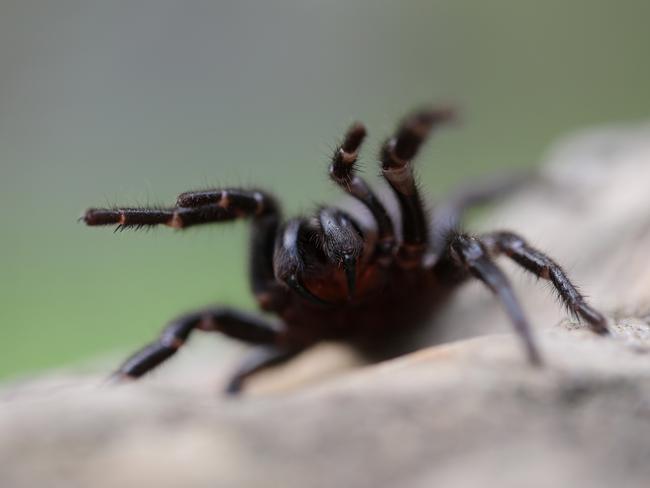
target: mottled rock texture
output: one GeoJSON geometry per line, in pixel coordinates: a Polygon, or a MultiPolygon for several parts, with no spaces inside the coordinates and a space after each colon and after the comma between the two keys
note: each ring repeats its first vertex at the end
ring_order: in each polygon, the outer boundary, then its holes
{"type": "Polygon", "coordinates": [[[377,365],[358,367],[358,360],[346,349],[327,344],[254,382],[247,397],[224,400],[214,393],[240,350],[222,341],[214,354],[214,338],[195,339],[179,359],[140,383],[112,389],[101,384],[102,376],[62,372],[4,386],[0,393],[0,487],[114,487],[148,486],[167,487],[477,487],[575,487],[650,486],[650,125],[602,129],[578,134],[555,147],[537,178],[494,210],[479,226],[483,229],[509,228],[520,232],[559,261],[590,296],[592,303],[612,317],[613,338],[597,337],[565,317],[546,287],[506,264],[537,333],[547,367],[539,371],[528,366],[500,308],[481,287],[473,284],[462,290],[422,336],[423,344],[434,344],[415,353],[377,365]]]}

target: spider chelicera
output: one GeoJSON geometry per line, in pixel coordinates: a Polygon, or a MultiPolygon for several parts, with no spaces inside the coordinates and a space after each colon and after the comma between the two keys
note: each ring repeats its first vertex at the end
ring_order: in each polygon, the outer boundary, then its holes
{"type": "Polygon", "coordinates": [[[550,281],[569,310],[601,335],[608,332],[605,318],[585,301],[559,265],[512,232],[497,232],[476,236],[460,231],[461,216],[469,207],[490,199],[503,190],[503,185],[485,185],[458,192],[434,209],[431,216],[426,212],[413,174],[412,161],[433,127],[454,118],[450,109],[421,109],[407,116],[380,148],[381,173],[396,197],[400,218],[393,219],[373,190],[355,171],[358,152],[367,131],[360,122],[352,125],[333,155],[329,169],[332,180],[366,208],[374,223],[362,225],[352,212],[328,206],[320,207],[313,217],[283,220],[277,200],[262,190],[235,188],[202,190],[179,194],[175,207],[88,209],[83,218],[87,225],[115,225],[124,228],[163,224],[174,228],[246,218],[251,218],[250,277],[253,292],[262,310],[276,314],[281,319],[276,322],[225,307],[213,307],[184,315],[172,321],[155,341],[136,352],[114,373],[116,378],[138,378],[174,355],[195,329],[220,333],[256,346],[232,377],[225,390],[230,393],[240,392],[245,380],[257,371],[288,360],[321,340],[339,340],[363,347],[423,324],[460,284],[471,277],[481,280],[500,300],[523,343],[528,360],[533,365],[543,364],[527,321],[507,279],[492,258],[502,253],[533,274],[550,281]]]}

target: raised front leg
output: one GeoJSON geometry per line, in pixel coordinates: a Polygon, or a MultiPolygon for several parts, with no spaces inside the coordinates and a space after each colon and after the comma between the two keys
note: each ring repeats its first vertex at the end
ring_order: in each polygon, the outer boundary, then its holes
{"type": "Polygon", "coordinates": [[[371,213],[377,225],[377,238],[376,253],[381,264],[389,264],[392,260],[396,240],[392,221],[389,216],[387,210],[364,179],[356,173],[356,165],[358,157],[358,152],[362,142],[366,135],[366,129],[361,123],[355,123],[348,130],[341,145],[334,152],[329,170],[330,176],[333,181],[348,193],[364,204],[371,213]]]}
{"type": "Polygon", "coordinates": [[[384,142],[380,152],[380,159],[382,166],[382,174],[391,187],[399,203],[402,221],[402,244],[399,250],[398,255],[401,264],[406,267],[416,267],[420,265],[422,257],[426,250],[429,237],[429,232],[426,214],[416,183],[412,165],[412,161],[433,127],[452,118],[454,113],[448,109],[434,110],[429,109],[416,112],[404,119],[397,129],[395,134],[384,142]]]}
{"type": "Polygon", "coordinates": [[[145,207],[141,208],[91,208],[86,211],[82,219],[89,226],[117,225],[116,230],[134,227],[137,228],[146,226],[163,225],[176,228],[184,228],[194,225],[235,220],[239,218],[261,216],[267,214],[278,214],[278,209],[274,200],[269,196],[259,191],[251,191],[236,189],[224,189],[185,193],[180,195],[176,207],[164,208],[145,207]]]}
{"type": "Polygon", "coordinates": [[[267,310],[274,310],[281,306],[284,290],[275,282],[272,263],[274,243],[280,220],[280,209],[274,198],[260,190],[230,189],[212,189],[182,193],[177,199],[177,207],[167,208],[124,208],[88,209],[82,219],[90,226],[117,225],[116,230],[157,225],[165,225],[180,229],[200,224],[231,221],[242,218],[252,217],[252,230],[250,251],[250,276],[252,289],[261,307],[267,310]]]}

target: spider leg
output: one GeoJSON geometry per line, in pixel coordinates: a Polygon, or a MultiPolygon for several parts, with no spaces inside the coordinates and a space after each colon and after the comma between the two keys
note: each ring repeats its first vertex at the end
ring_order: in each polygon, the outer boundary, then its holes
{"type": "Polygon", "coordinates": [[[225,389],[226,393],[231,395],[239,393],[242,389],[246,380],[251,376],[260,371],[284,362],[299,354],[300,349],[286,349],[272,345],[267,346],[258,346],[254,348],[234,372],[225,389]]]}
{"type": "Polygon", "coordinates": [[[402,264],[406,267],[411,267],[419,265],[428,243],[428,225],[424,207],[416,184],[412,166],[412,161],[432,128],[436,125],[449,120],[453,117],[453,112],[447,109],[434,110],[428,109],[415,112],[403,120],[392,137],[388,138],[383,145],[380,152],[380,159],[382,166],[382,174],[389,184],[397,198],[402,218],[402,243],[398,255],[402,264]]]}
{"type": "Polygon", "coordinates": [[[393,224],[384,206],[364,179],[355,173],[359,149],[366,135],[366,129],[362,124],[357,122],[352,125],[345,134],[343,142],[335,151],[332,157],[329,169],[331,179],[349,194],[361,202],[371,213],[377,225],[378,239],[376,249],[379,256],[392,256],[396,242],[393,224]]]}
{"type": "Polygon", "coordinates": [[[457,231],[466,212],[473,207],[492,203],[496,200],[520,188],[533,174],[529,172],[518,172],[501,175],[465,186],[458,189],[441,202],[435,206],[430,223],[432,234],[428,252],[433,258],[429,261],[434,262],[444,251],[447,245],[450,232],[457,231]]]}
{"type": "Polygon", "coordinates": [[[516,234],[509,232],[496,232],[479,237],[492,254],[505,254],[523,268],[539,277],[550,281],[563,301],[571,312],[586,321],[594,332],[600,334],[607,334],[608,330],[605,317],[586,303],[584,298],[573,284],[560,266],[548,256],[528,245],[524,239],[516,234]]]}
{"type": "Polygon", "coordinates": [[[252,217],[252,229],[250,253],[250,279],[253,291],[263,309],[273,309],[281,298],[282,292],[275,282],[272,262],[274,242],[280,219],[280,208],[271,196],[261,191],[229,188],[231,189],[213,189],[182,193],[177,198],[177,206],[172,208],[130,208],[88,209],[82,219],[90,226],[118,224],[117,229],[146,226],[161,224],[177,228],[184,228],[193,225],[234,220],[239,218],[252,217]]]}
{"type": "Polygon", "coordinates": [[[185,228],[193,225],[234,220],[245,217],[257,217],[278,212],[277,206],[274,200],[263,192],[232,189],[184,193],[180,195],[176,207],[168,208],[112,208],[108,209],[94,208],[88,209],[82,218],[88,226],[112,225],[116,224],[120,229],[124,228],[159,225],[165,225],[176,228],[185,228]]]}
{"type": "Polygon", "coordinates": [[[180,317],[171,322],[162,332],[157,340],[143,347],[127,359],[114,374],[113,378],[117,379],[130,378],[135,379],[152,370],[176,353],[184,344],[195,329],[213,332],[220,332],[228,336],[253,344],[273,344],[278,341],[281,333],[280,329],[258,317],[234,310],[225,308],[216,308],[191,313],[180,317]]]}
{"type": "Polygon", "coordinates": [[[528,358],[531,364],[538,366],[542,364],[541,357],[534,341],[531,328],[514,293],[510,283],[505,275],[489,257],[482,244],[478,239],[461,234],[456,234],[452,239],[449,245],[452,258],[474,276],[485,284],[499,299],[510,317],[517,333],[524,344],[528,358]]]}
{"type": "Polygon", "coordinates": [[[227,208],[232,208],[240,216],[254,215],[249,253],[250,271],[250,279],[253,292],[262,308],[266,310],[275,310],[283,294],[275,279],[273,269],[273,252],[276,235],[280,222],[280,214],[279,207],[271,196],[261,191],[236,189],[211,189],[181,193],[177,198],[177,206],[182,207],[200,208],[205,205],[217,204],[227,208]]]}

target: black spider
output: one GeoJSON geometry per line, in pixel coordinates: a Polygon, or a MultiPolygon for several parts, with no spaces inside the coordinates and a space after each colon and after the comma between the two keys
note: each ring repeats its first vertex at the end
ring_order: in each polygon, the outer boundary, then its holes
{"type": "Polygon", "coordinates": [[[413,176],[412,161],[432,128],[454,117],[447,109],[427,109],[414,112],[400,123],[394,135],[385,141],[380,152],[381,172],[397,198],[401,220],[398,231],[385,207],[365,181],[354,172],[358,151],[367,131],[359,122],[351,126],[332,158],[330,172],[332,180],[366,207],[375,224],[363,225],[348,212],[332,207],[321,207],[313,217],[282,220],[278,202],[264,191],[232,188],[182,193],[173,208],[131,208],[89,209],[82,218],[89,226],[116,224],[121,228],[164,224],[174,228],[251,217],[250,276],[253,291],[261,308],[280,317],[279,325],[234,309],[215,307],[181,316],[166,327],[158,339],[132,355],[117,371],[117,377],[138,378],[175,354],[194,329],[218,332],[257,346],[226,386],[230,394],[241,390],[244,380],[257,371],[285,361],[321,340],[343,340],[362,347],[381,341],[390,341],[400,333],[423,323],[459,284],[471,276],[479,279],[500,299],[525,347],[529,361],[536,366],[542,363],[528,324],[508,280],[490,257],[504,254],[538,277],[549,279],[570,311],[587,322],[596,333],[608,333],[604,317],[586,303],[559,265],[512,232],[497,232],[474,237],[457,229],[462,215],[468,207],[485,201],[501,191],[500,185],[484,186],[460,192],[436,208],[429,219],[413,176]]]}

